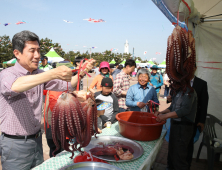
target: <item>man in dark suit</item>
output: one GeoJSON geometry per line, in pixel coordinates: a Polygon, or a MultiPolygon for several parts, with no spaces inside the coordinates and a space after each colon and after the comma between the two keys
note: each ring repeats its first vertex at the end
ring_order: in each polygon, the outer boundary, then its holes
{"type": "MultiPolygon", "coordinates": [[[[195,121],[194,131],[192,139],[189,144],[188,147],[188,154],[187,159],[190,166],[191,166],[192,158],[193,154],[194,144],[193,145],[194,138],[196,134],[197,128],[202,132],[203,131],[206,118],[208,105],[208,98],[209,100],[208,91],[207,82],[197,77],[193,74],[193,79],[191,79],[191,86],[193,87],[197,94],[198,100],[197,105],[197,109],[195,121]]],[[[196,66],[195,64],[195,69],[194,74],[196,70],[196,66]]]]}

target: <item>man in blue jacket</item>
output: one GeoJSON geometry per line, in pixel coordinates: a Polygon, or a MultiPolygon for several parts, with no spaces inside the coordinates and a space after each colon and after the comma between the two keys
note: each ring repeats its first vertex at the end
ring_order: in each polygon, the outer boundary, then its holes
{"type": "Polygon", "coordinates": [[[150,82],[153,86],[155,89],[157,93],[157,97],[159,100],[161,86],[163,85],[163,79],[161,74],[157,73],[158,67],[157,65],[153,65],[151,68],[152,72],[151,73],[150,82]]]}

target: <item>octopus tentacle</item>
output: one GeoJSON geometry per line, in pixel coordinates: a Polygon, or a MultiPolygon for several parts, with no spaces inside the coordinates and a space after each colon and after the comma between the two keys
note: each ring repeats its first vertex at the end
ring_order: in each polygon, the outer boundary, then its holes
{"type": "Polygon", "coordinates": [[[52,119],[52,132],[53,140],[56,145],[56,149],[53,153],[60,148],[58,141],[59,139],[61,142],[61,147],[68,151],[72,153],[72,156],[69,158],[73,158],[75,150],[82,152],[80,148],[87,146],[91,140],[91,136],[95,134],[93,128],[94,125],[97,134],[97,111],[96,102],[93,96],[89,94],[89,98],[85,102],[81,103],[78,100],[76,95],[68,92],[63,92],[58,99],[56,104],[53,110],[52,119]],[[69,141],[75,137],[76,141],[72,146],[72,150],[70,150],[70,145],[69,141]],[[67,141],[66,137],[70,138],[67,141]]]}
{"type": "Polygon", "coordinates": [[[96,134],[99,134],[97,123],[97,107],[95,104],[93,107],[93,115],[94,121],[93,119],[95,131],[96,133],[95,134],[96,139],[97,138],[96,134]]]}
{"type": "Polygon", "coordinates": [[[56,129],[58,125],[58,119],[59,117],[58,112],[59,114],[58,109],[58,105],[57,103],[53,109],[52,116],[51,125],[52,123],[51,129],[52,133],[52,137],[56,147],[55,151],[52,153],[54,156],[54,152],[60,149],[60,143],[59,145],[58,140],[55,130],[56,132],[56,129]]]}
{"type": "Polygon", "coordinates": [[[75,108],[76,107],[70,107],[72,115],[73,121],[74,119],[74,124],[76,131],[76,137],[79,139],[77,140],[81,139],[81,126],[78,113],[75,108]]]}
{"type": "Polygon", "coordinates": [[[82,147],[86,147],[89,143],[91,139],[91,129],[92,115],[91,117],[92,111],[91,112],[92,108],[89,107],[87,111],[87,120],[86,118],[87,122],[87,126],[88,125],[86,130],[88,131],[85,132],[85,136],[84,143],[83,142],[82,147]]]}

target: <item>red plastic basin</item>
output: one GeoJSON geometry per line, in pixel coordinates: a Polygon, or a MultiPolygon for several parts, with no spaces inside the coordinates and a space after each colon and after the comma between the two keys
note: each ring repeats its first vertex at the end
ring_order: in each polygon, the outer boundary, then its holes
{"type": "Polygon", "coordinates": [[[118,119],[119,126],[119,130],[121,135],[127,138],[140,141],[150,141],[158,139],[160,137],[163,125],[166,122],[162,122],[160,123],[156,121],[156,118],[153,113],[134,111],[127,111],[129,112],[124,112],[118,113],[116,116],[117,121],[118,119]]]}

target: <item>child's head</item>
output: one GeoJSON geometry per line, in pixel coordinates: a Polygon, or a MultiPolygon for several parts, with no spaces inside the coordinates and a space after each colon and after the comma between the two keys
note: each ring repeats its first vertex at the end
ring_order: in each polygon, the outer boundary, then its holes
{"type": "Polygon", "coordinates": [[[110,72],[110,66],[108,62],[104,61],[100,63],[100,66],[99,71],[103,74],[108,74],[106,73],[110,72]]]}
{"type": "Polygon", "coordinates": [[[113,82],[111,78],[103,78],[101,84],[102,90],[102,94],[105,95],[109,95],[111,93],[113,86],[113,82]]]}

